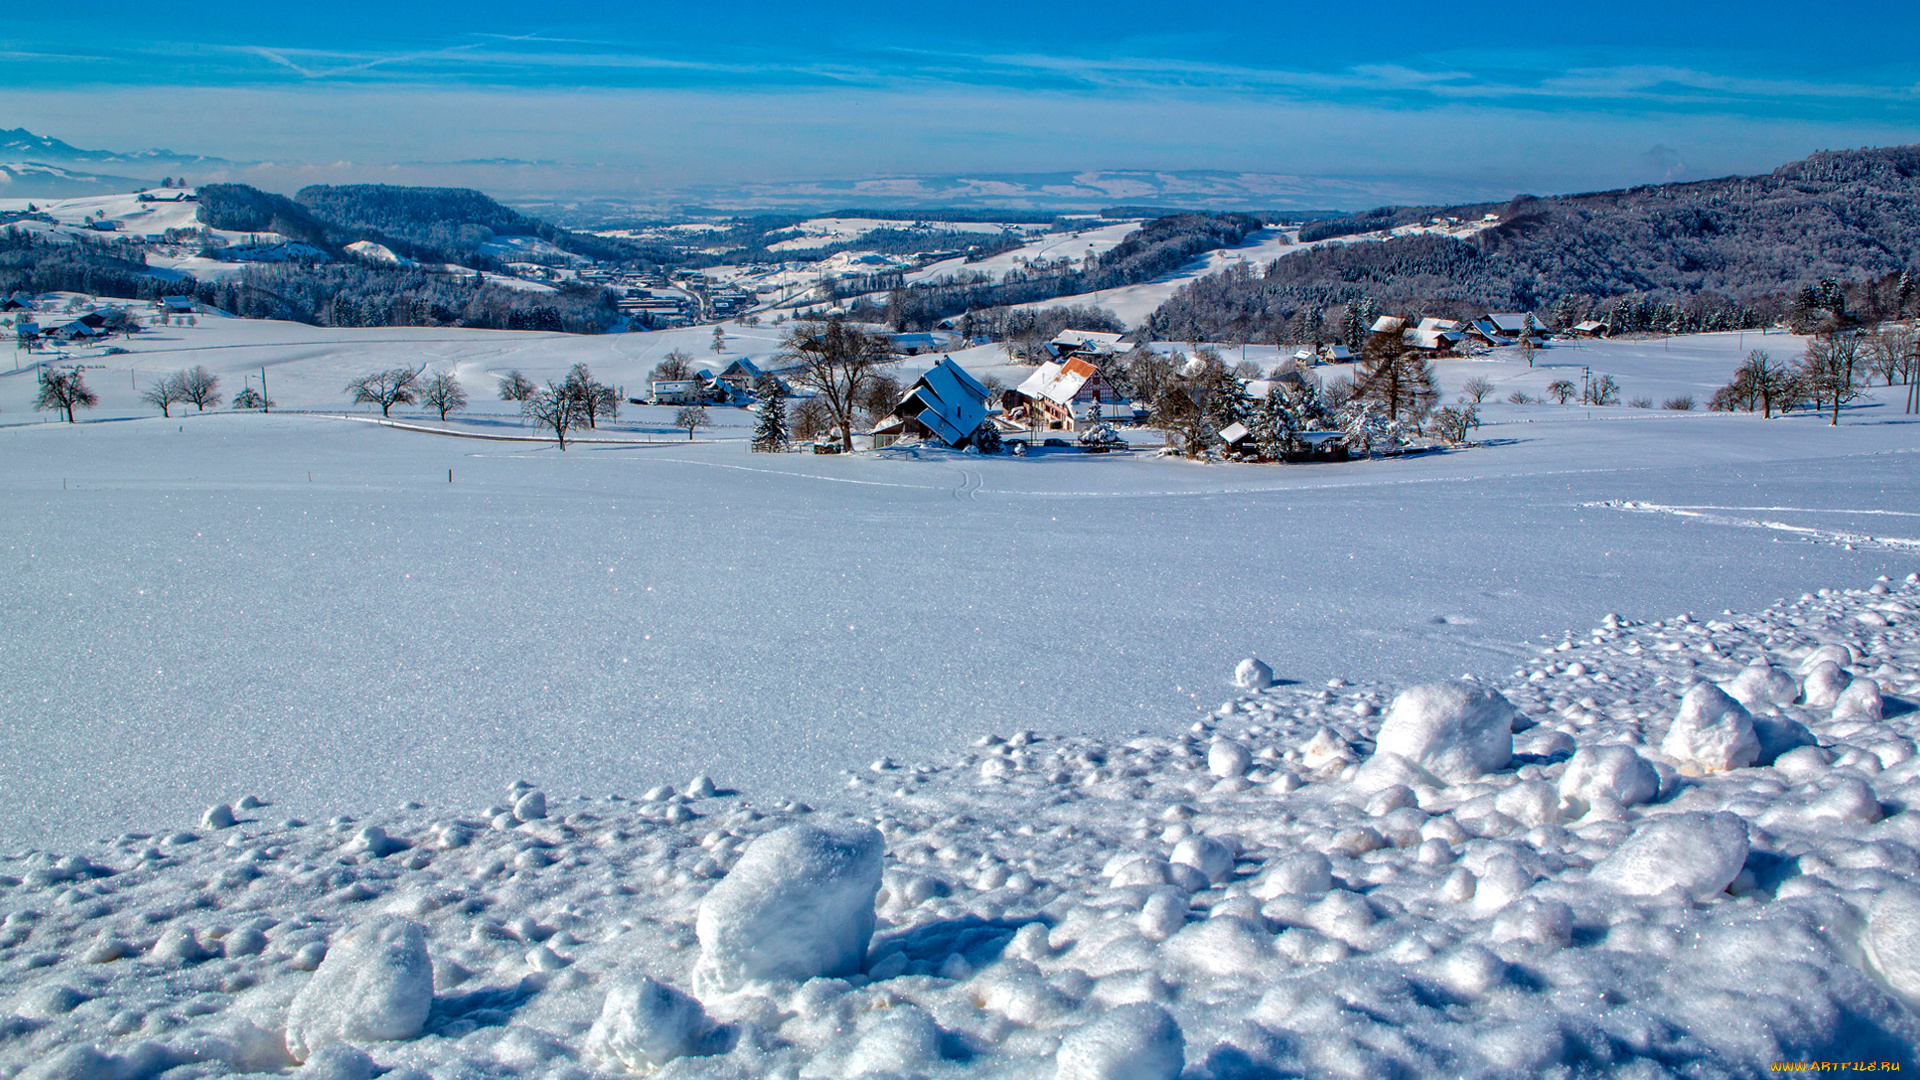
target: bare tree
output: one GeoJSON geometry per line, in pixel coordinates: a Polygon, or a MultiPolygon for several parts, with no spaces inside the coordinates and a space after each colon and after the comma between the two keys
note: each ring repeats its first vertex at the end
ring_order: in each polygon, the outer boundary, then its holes
{"type": "Polygon", "coordinates": [[[811,396],[799,400],[791,414],[791,434],[794,439],[809,442],[815,441],[831,429],[832,417],[819,396],[811,396]]]}
{"type": "Polygon", "coordinates": [[[1898,382],[1906,382],[1910,380],[1916,355],[1920,350],[1920,336],[1914,330],[1902,327],[1888,327],[1880,330],[1869,337],[1867,341],[1869,352],[1868,362],[1872,374],[1880,376],[1889,387],[1898,382]]]}
{"type": "Polygon", "coordinates": [[[366,403],[380,405],[384,417],[388,415],[393,404],[415,404],[419,390],[418,380],[425,369],[423,365],[419,368],[396,367],[364,376],[349,383],[346,388],[355,404],[366,403]]]}
{"type": "Polygon", "coordinates": [[[1470,399],[1472,404],[1477,406],[1483,403],[1486,398],[1494,392],[1495,388],[1491,381],[1483,377],[1476,376],[1465,381],[1462,385],[1463,400],[1470,399]]]}
{"type": "Polygon", "coordinates": [[[568,431],[588,427],[588,422],[584,400],[564,384],[550,381],[546,388],[537,390],[523,403],[523,407],[539,427],[553,431],[562,451],[566,450],[566,435],[568,431]]]}
{"type": "Polygon", "coordinates": [[[39,373],[39,388],[35,403],[36,410],[51,410],[64,412],[68,423],[75,423],[75,408],[93,408],[99,403],[98,395],[85,385],[82,371],[78,368],[59,368],[43,367],[39,373]]]}
{"type": "Polygon", "coordinates": [[[498,395],[500,400],[517,402],[523,404],[534,394],[538,392],[538,387],[519,370],[514,369],[499,377],[498,395]]]}
{"type": "Polygon", "coordinates": [[[455,412],[465,409],[469,403],[467,395],[457,378],[451,371],[435,373],[420,386],[419,397],[421,403],[437,411],[441,420],[445,420],[449,412],[455,412]]]}
{"type": "Polygon", "coordinates": [[[239,411],[268,411],[272,404],[261,391],[254,389],[249,385],[243,386],[242,390],[235,394],[230,404],[231,409],[239,411]]]}
{"type": "Polygon", "coordinates": [[[710,419],[704,406],[692,405],[680,408],[676,413],[674,422],[676,427],[687,429],[690,441],[693,437],[695,429],[700,426],[705,426],[710,419]]]}
{"type": "Polygon", "coordinates": [[[140,400],[163,410],[163,417],[170,417],[170,406],[185,400],[178,373],[165,375],[140,393],[140,400]]]}
{"type": "Polygon", "coordinates": [[[1565,405],[1576,395],[1577,389],[1571,381],[1562,379],[1550,383],[1547,388],[1547,394],[1555,399],[1558,404],[1565,405]]]}
{"type": "Polygon", "coordinates": [[[1810,341],[1796,373],[1800,384],[1817,403],[1831,407],[1831,426],[1837,426],[1840,408],[1860,396],[1863,359],[1860,338],[1854,334],[1822,331],[1810,341]]]}
{"type": "Polygon", "coordinates": [[[667,353],[649,374],[649,382],[674,381],[683,381],[691,378],[694,370],[691,356],[678,348],[667,353]]]}
{"type": "Polygon", "coordinates": [[[219,379],[204,366],[196,366],[177,373],[181,395],[181,400],[195,405],[198,412],[202,411],[210,404],[217,404],[219,379]]]}
{"type": "Polygon", "coordinates": [[[890,338],[883,334],[869,334],[835,319],[826,323],[810,322],[796,324],[783,343],[778,360],[798,366],[792,381],[814,391],[840,429],[843,452],[851,452],[854,417],[862,395],[872,381],[883,375],[899,363],[890,338]]]}

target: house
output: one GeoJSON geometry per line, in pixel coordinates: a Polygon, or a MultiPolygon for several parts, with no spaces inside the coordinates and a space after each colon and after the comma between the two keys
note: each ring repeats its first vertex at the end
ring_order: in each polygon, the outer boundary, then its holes
{"type": "Polygon", "coordinates": [[[161,298],[161,304],[163,313],[169,316],[194,314],[198,308],[194,299],[189,296],[170,295],[161,298]]]}
{"type": "Polygon", "coordinates": [[[1378,316],[1368,329],[1371,334],[1396,334],[1402,332],[1406,326],[1406,320],[1395,316],[1378,316]]]}
{"type": "Polygon", "coordinates": [[[697,377],[685,380],[668,380],[652,381],[650,388],[650,403],[656,405],[692,405],[705,404],[712,395],[707,382],[697,377]]]}
{"type": "Polygon", "coordinates": [[[1452,352],[1463,340],[1459,323],[1453,320],[1434,318],[1423,318],[1417,325],[1402,331],[1402,342],[1409,347],[1438,354],[1452,352]]]}
{"type": "Polygon", "coordinates": [[[1108,381],[1097,366],[1081,356],[1074,356],[1061,363],[1050,361],[1044,363],[1018,387],[1005,392],[1002,399],[1003,413],[998,423],[1005,430],[1074,430],[1078,421],[1093,418],[1104,420],[1132,420],[1133,413],[1129,403],[1108,381]]]}
{"type": "Polygon", "coordinates": [[[1523,337],[1547,331],[1546,325],[1532,315],[1520,313],[1491,314],[1474,321],[1466,331],[1494,346],[1518,343],[1523,337]]]}
{"type": "Polygon", "coordinates": [[[117,219],[101,218],[91,220],[86,223],[88,228],[97,231],[119,231],[121,223],[117,219]]]}
{"type": "Polygon", "coordinates": [[[1246,443],[1250,440],[1251,432],[1243,423],[1235,422],[1220,430],[1218,436],[1222,443],[1225,450],[1231,453],[1240,451],[1246,443]]]}
{"type": "Polygon", "coordinates": [[[18,295],[12,295],[0,301],[0,312],[30,311],[33,307],[33,301],[29,298],[18,295]]]}
{"type": "Polygon", "coordinates": [[[883,420],[872,430],[877,446],[901,437],[914,436],[939,442],[956,449],[965,448],[980,425],[990,416],[987,389],[948,357],[944,358],[913,384],[890,416],[883,420]]]}
{"type": "Polygon", "coordinates": [[[1117,333],[1065,330],[1045,344],[1049,352],[1056,360],[1075,355],[1098,357],[1116,355],[1119,351],[1119,345],[1122,335],[1117,333]]]}
{"type": "Polygon", "coordinates": [[[1322,355],[1324,362],[1341,364],[1354,362],[1355,354],[1348,346],[1339,344],[1330,344],[1322,347],[1322,355]]]}
{"type": "Polygon", "coordinates": [[[169,203],[198,202],[197,193],[186,189],[164,189],[157,191],[149,191],[141,192],[136,195],[136,201],[143,203],[169,203]]]}
{"type": "Polygon", "coordinates": [[[1593,320],[1585,320],[1570,328],[1573,334],[1584,337],[1601,337],[1606,335],[1608,328],[1604,322],[1593,320]]]}
{"type": "Polygon", "coordinates": [[[912,356],[944,351],[952,348],[954,343],[952,335],[929,333],[898,333],[890,336],[896,352],[902,355],[912,356]]]}
{"type": "Polygon", "coordinates": [[[43,336],[52,340],[72,342],[79,341],[83,342],[107,336],[106,331],[90,326],[81,318],[43,332],[43,336]]]}
{"type": "Polygon", "coordinates": [[[38,323],[30,321],[23,321],[16,324],[14,328],[17,340],[21,343],[30,345],[40,338],[41,329],[38,323]]]}
{"type": "Polygon", "coordinates": [[[719,375],[714,377],[714,381],[725,385],[731,392],[734,399],[751,399],[754,387],[758,380],[762,378],[764,373],[749,359],[744,357],[733,360],[719,375]]]}

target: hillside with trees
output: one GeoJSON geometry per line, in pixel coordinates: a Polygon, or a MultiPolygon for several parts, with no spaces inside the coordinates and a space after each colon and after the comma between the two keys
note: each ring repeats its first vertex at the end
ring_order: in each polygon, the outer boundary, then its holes
{"type": "Polygon", "coordinates": [[[1822,153],[1766,174],[1558,197],[1520,196],[1505,204],[1383,209],[1309,225],[1303,241],[1346,237],[1448,216],[1467,222],[1494,213],[1498,222],[1466,239],[1427,235],[1329,245],[1276,259],[1260,272],[1235,268],[1191,283],[1148,319],[1147,331],[1156,338],[1305,342],[1328,335],[1329,309],[1369,299],[1382,309],[1459,317],[1497,310],[1550,312],[1560,321],[1610,317],[1625,303],[1653,329],[1662,319],[1676,329],[1748,324],[1789,314],[1808,291],[1836,282],[1856,311],[1891,313],[1912,300],[1898,283],[1920,253],[1920,146],[1822,153]]]}

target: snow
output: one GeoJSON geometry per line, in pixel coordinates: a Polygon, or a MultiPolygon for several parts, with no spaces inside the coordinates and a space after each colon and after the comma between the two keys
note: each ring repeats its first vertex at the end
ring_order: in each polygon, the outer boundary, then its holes
{"type": "Polygon", "coordinates": [[[585,1046],[587,1059],[641,1074],[698,1051],[711,1025],[700,1003],[682,992],[641,974],[611,978],[601,1012],[587,1035],[585,1046]]]}
{"type": "Polygon", "coordinates": [[[1751,766],[1760,756],[1760,744],[1754,732],[1753,718],[1741,704],[1712,683],[1703,683],[1690,689],[1682,700],[1681,707],[1661,746],[1662,751],[1684,768],[1700,772],[1723,771],[1751,766]]]}
{"type": "MultiPolygon", "coordinates": [[[[579,360],[630,386],[670,347],[706,355],[700,331],[593,338],[466,331],[320,330],[202,316],[199,326],[154,328],[88,374],[106,398],[91,424],[32,422],[29,373],[0,374],[0,542],[16,569],[0,586],[0,711],[16,719],[1,757],[0,1075],[285,1074],[305,1051],[304,1076],[805,1076],[1286,1075],[1745,1074],[1771,1060],[1898,1058],[1913,1046],[1920,777],[1920,592],[1912,544],[1914,430],[1879,389],[1835,429],[1818,420],[1488,404],[1478,448],[1413,459],[1292,467],[1198,464],[1131,455],[746,454],[746,413],[692,444],[637,408],[579,448],[437,437],[438,421],[340,420],[345,378],[374,366],[429,361],[471,381],[517,366],[543,381],[579,360]],[[130,384],[201,361],[235,382],[267,363],[275,399],[309,414],[145,416],[130,384]]],[[[1634,392],[1720,382],[1741,353],[1736,334],[1578,349],[1634,392]]],[[[1566,374],[1499,357],[1441,363],[1443,386],[1483,372],[1513,388],[1566,374]]],[[[531,435],[483,390],[456,433],[531,435]]],[[[730,356],[768,353],[775,328],[741,328],[730,356]]]]}
{"type": "Polygon", "coordinates": [[[752,980],[801,980],[852,975],[861,970],[875,925],[874,900],[880,886],[884,839],[868,826],[832,829],[797,823],[755,840],[735,866],[701,903],[696,929],[702,952],[698,977],[716,990],[733,990],[752,980]]]}
{"type": "Polygon", "coordinates": [[[1750,849],[1747,823],[1738,816],[1723,811],[1678,813],[1652,820],[1634,831],[1616,851],[1593,868],[1592,880],[1633,895],[1658,897],[1676,888],[1700,902],[1724,892],[1742,870],[1750,849]]]}
{"type": "Polygon", "coordinates": [[[1396,755],[1444,781],[1469,781],[1507,765],[1512,753],[1513,708],[1501,694],[1469,683],[1451,682],[1415,687],[1397,695],[1381,727],[1375,753],[1396,755]]]}
{"type": "Polygon", "coordinates": [[[1185,1045],[1180,1028],[1169,1012],[1155,1003],[1136,1002],[1117,1006],[1103,1017],[1068,1034],[1061,1044],[1057,1060],[1056,1080],[1176,1080],[1185,1065],[1185,1045]]]}
{"type": "Polygon", "coordinates": [[[411,1040],[420,1033],[433,1004],[434,986],[424,927],[410,919],[388,915],[359,924],[330,942],[325,958],[292,999],[286,1019],[286,1047],[294,1061],[304,1061],[329,1044],[411,1040]]]}

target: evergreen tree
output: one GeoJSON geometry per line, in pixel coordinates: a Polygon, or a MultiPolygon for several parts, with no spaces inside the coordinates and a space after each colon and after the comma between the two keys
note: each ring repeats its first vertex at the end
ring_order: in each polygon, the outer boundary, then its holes
{"type": "Polygon", "coordinates": [[[782,452],[788,448],[790,441],[784,392],[775,384],[762,391],[751,448],[756,452],[782,452]]]}

